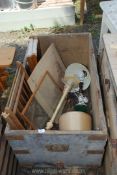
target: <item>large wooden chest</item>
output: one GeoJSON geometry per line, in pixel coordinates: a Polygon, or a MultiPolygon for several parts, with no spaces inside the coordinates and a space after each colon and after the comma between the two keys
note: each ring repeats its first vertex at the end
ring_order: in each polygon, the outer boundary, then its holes
{"type": "MultiPolygon", "coordinates": [[[[40,134],[38,130],[12,130],[6,129],[5,134],[18,160],[20,164],[32,164],[37,163],[41,165],[55,165],[60,163],[66,166],[94,166],[99,167],[102,162],[105,150],[105,146],[107,141],[107,132],[106,127],[105,116],[103,110],[102,98],[101,93],[98,74],[96,61],[93,48],[91,35],[88,33],[78,34],[72,33],[74,34],[62,34],[54,35],[56,34],[38,36],[38,44],[39,54],[37,54],[42,56],[51,43],[54,43],[60,55],[65,66],[67,66],[72,63],[77,62],[83,64],[88,67],[91,75],[91,84],[89,89],[91,101],[91,111],[93,119],[93,129],[90,131],[68,131],[50,130],[40,134]]],[[[12,84],[19,89],[20,83],[19,81],[19,85],[15,86],[16,85],[12,84]]],[[[13,86],[12,88],[12,94],[14,93],[13,86]]],[[[10,101],[8,99],[7,108],[10,101]]]]}

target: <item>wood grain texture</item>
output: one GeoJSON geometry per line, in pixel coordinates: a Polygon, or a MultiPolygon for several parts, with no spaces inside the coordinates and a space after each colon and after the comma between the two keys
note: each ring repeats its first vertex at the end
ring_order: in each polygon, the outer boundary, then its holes
{"type": "MultiPolygon", "coordinates": [[[[0,149],[0,175],[12,175],[14,167],[14,162],[18,163],[17,162],[17,161],[15,157],[14,158],[14,154],[12,150],[5,137],[3,136],[1,136],[0,149]]],[[[15,173],[14,175],[16,175],[15,173]]]]}
{"type": "Polygon", "coordinates": [[[115,88],[117,88],[114,80],[113,79],[117,74],[112,74],[114,73],[113,70],[116,66],[116,60],[117,52],[116,47],[117,39],[116,35],[110,34],[106,34],[108,35],[104,35],[104,50],[101,58],[100,67],[101,79],[103,94],[103,100],[105,108],[105,113],[107,122],[108,132],[108,142],[105,151],[106,151],[105,153],[104,166],[106,175],[113,175],[117,174],[117,101],[116,97],[117,97],[116,93],[115,88]]]}
{"type": "Polygon", "coordinates": [[[3,165],[1,173],[1,175],[3,175],[7,174],[8,165],[10,160],[10,147],[11,146],[7,145],[6,152],[3,165]]]}
{"type": "Polygon", "coordinates": [[[109,64],[108,63],[108,68],[110,72],[111,79],[114,87],[115,93],[116,91],[116,97],[117,95],[117,35],[111,34],[105,34],[103,38],[104,39],[104,43],[107,55],[107,59],[109,64]]]}
{"type": "Polygon", "coordinates": [[[12,136],[6,136],[6,139],[9,140],[24,140],[24,136],[22,135],[16,136],[10,135],[12,136]]]}
{"type": "Polygon", "coordinates": [[[102,97],[101,92],[99,78],[97,68],[96,61],[93,48],[92,38],[90,35],[90,43],[89,47],[90,51],[89,64],[89,69],[91,77],[90,91],[91,99],[92,109],[93,121],[93,125],[94,129],[99,130],[103,130],[103,132],[107,133],[107,130],[105,118],[103,107],[102,101],[102,97]]]}
{"type": "Polygon", "coordinates": [[[12,175],[12,171],[13,165],[14,155],[12,149],[10,153],[10,158],[8,164],[8,169],[7,173],[9,173],[6,175],[12,175]]]}
{"type": "Polygon", "coordinates": [[[29,150],[25,149],[14,149],[14,153],[17,155],[18,154],[24,154],[22,155],[26,154],[29,154],[29,150]]]}
{"type": "Polygon", "coordinates": [[[34,70],[28,80],[28,83],[31,89],[34,90],[37,85],[37,84],[42,77],[45,72],[46,71],[51,72],[49,73],[53,76],[54,80],[56,80],[57,83],[61,85],[59,86],[63,86],[63,84],[61,78],[64,76],[65,68],[57,51],[54,45],[55,44],[51,44],[50,46],[45,53],[39,62],[36,66],[34,70]]]}
{"type": "Polygon", "coordinates": [[[59,85],[56,84],[55,81],[54,82],[50,74],[48,73],[50,72],[47,72],[37,91],[35,95],[36,98],[39,103],[47,113],[47,114],[51,117],[53,113],[56,108],[56,106],[57,106],[60,99],[62,95],[62,91],[60,89],[59,85]]]}
{"type": "Polygon", "coordinates": [[[11,65],[15,54],[15,49],[16,51],[15,47],[4,47],[0,48],[0,67],[4,67],[9,66],[11,65]]]}
{"type": "Polygon", "coordinates": [[[40,46],[42,55],[44,55],[44,54],[51,43],[54,43],[57,50],[60,55],[61,58],[65,66],[67,67],[69,64],[76,63],[85,64],[83,65],[88,66],[89,60],[89,34],[87,33],[82,33],[84,34],[78,33],[80,34],[73,33],[71,34],[67,34],[47,35],[39,36],[40,46]]]}
{"type": "MultiPolygon", "coordinates": [[[[89,141],[88,139],[89,135],[94,135],[95,137],[95,132],[91,131],[90,130],[90,134],[82,134],[84,133],[76,131],[76,134],[71,133],[67,134],[67,132],[62,134],[59,130],[56,134],[52,131],[48,133],[40,134],[36,131],[26,131],[28,132],[24,131],[21,130],[20,132],[25,135],[24,136],[25,140],[23,141],[16,141],[18,142],[13,141],[9,141],[10,144],[15,151],[20,149],[21,151],[22,152],[18,151],[16,156],[18,159],[20,164],[21,163],[34,163],[38,162],[45,163],[45,165],[49,163],[54,164],[56,164],[60,159],[64,164],[66,166],[74,166],[72,165],[81,166],[86,166],[84,165],[91,166],[100,166],[103,155],[104,147],[106,140],[106,136],[104,140],[99,140],[93,141],[95,140],[89,141]],[[28,154],[23,153],[24,148],[28,150],[31,153],[25,152],[28,154]],[[86,151],[89,150],[89,152],[86,151]]],[[[11,135],[12,134],[17,136],[18,132],[12,131],[11,135]]]]}
{"type": "Polygon", "coordinates": [[[110,142],[108,142],[108,144],[106,148],[105,156],[104,163],[104,168],[106,175],[111,175],[109,174],[114,175],[116,175],[117,173],[117,162],[116,149],[115,149],[114,154],[115,154],[113,158],[113,151],[114,149],[112,149],[112,146],[110,142]]]}
{"type": "MultiPolygon", "coordinates": [[[[21,123],[16,116],[11,110],[12,109],[6,108],[5,107],[5,111],[8,115],[6,120],[9,118],[14,124],[14,129],[24,129],[23,125],[21,123]]],[[[9,124],[10,124],[10,123],[9,122],[9,124]]]]}
{"type": "Polygon", "coordinates": [[[115,94],[113,85],[109,70],[109,66],[107,65],[109,65],[106,52],[105,50],[103,53],[103,56],[101,66],[101,77],[103,89],[104,99],[103,98],[104,102],[106,115],[107,125],[108,123],[108,130],[109,128],[111,138],[116,139],[117,139],[117,121],[116,123],[117,119],[117,105],[116,96],[115,94]]]}
{"type": "Polygon", "coordinates": [[[35,91],[36,87],[38,87],[39,82],[41,82],[40,86],[38,90],[35,95],[35,97],[38,102],[47,113],[50,117],[51,117],[59,101],[62,94],[59,87],[63,86],[62,79],[62,78],[64,75],[65,68],[56,50],[54,45],[52,44],[48,49],[46,53],[45,53],[43,57],[39,62],[32,73],[28,80],[28,83],[33,93],[35,91]],[[48,71],[48,72],[43,79],[44,73],[48,71]],[[40,80],[44,79],[43,80],[43,81],[40,80]]]}
{"type": "Polygon", "coordinates": [[[7,145],[5,138],[1,137],[0,142],[0,173],[1,173],[3,166],[5,156],[7,145]]]}
{"type": "Polygon", "coordinates": [[[17,170],[18,162],[14,156],[13,166],[12,171],[12,175],[16,175],[17,170]]]}
{"type": "Polygon", "coordinates": [[[5,119],[9,125],[11,129],[23,129],[25,128],[34,129],[34,127],[33,125],[27,117],[24,117],[26,116],[22,114],[22,111],[27,103],[32,93],[27,83],[28,75],[26,71],[24,66],[19,62],[17,62],[17,69],[14,81],[13,82],[13,83],[10,94],[5,110],[5,114],[4,112],[3,115],[5,119]]]}

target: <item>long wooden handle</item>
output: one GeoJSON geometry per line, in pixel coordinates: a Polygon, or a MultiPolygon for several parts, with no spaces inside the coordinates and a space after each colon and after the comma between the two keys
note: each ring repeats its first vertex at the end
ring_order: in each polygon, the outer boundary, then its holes
{"type": "Polygon", "coordinates": [[[66,97],[72,86],[72,82],[71,84],[67,84],[65,87],[65,90],[64,88],[63,94],[56,108],[56,109],[53,114],[51,119],[46,125],[46,130],[48,130],[52,128],[53,127],[53,123],[56,117],[56,116],[58,113],[66,97]]]}

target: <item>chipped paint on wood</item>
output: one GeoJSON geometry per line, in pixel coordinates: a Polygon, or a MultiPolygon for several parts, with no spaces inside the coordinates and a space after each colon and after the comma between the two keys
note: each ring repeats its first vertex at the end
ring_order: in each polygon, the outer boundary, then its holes
{"type": "MultiPolygon", "coordinates": [[[[9,142],[13,150],[22,150],[18,152],[20,153],[16,155],[17,159],[22,163],[29,163],[34,162],[34,163],[38,162],[46,164],[50,163],[54,164],[58,162],[59,161],[63,161],[65,166],[71,166],[75,165],[79,166],[79,165],[83,166],[87,165],[92,166],[100,166],[103,155],[105,143],[106,143],[106,139],[102,140],[88,140],[89,135],[83,134],[39,134],[35,133],[31,134],[27,133],[28,134],[24,134],[24,140],[9,140],[9,142]],[[28,151],[26,155],[26,153],[22,154],[24,149],[28,151]],[[29,155],[28,152],[30,153],[29,155]]],[[[13,131],[12,132],[12,134],[16,134],[13,131]]]]}

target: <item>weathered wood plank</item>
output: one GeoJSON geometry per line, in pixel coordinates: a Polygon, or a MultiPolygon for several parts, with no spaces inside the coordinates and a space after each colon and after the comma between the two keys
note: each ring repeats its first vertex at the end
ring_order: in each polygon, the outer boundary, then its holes
{"type": "Polygon", "coordinates": [[[36,91],[35,97],[38,102],[50,117],[51,117],[59,101],[62,94],[62,93],[59,88],[59,86],[59,84],[61,88],[62,86],[63,88],[62,77],[64,77],[65,67],[62,62],[60,57],[53,43],[50,46],[42,58],[36,66],[34,70],[28,80],[28,83],[33,93],[38,87],[37,93],[36,91]],[[51,78],[52,76],[53,78],[51,78]],[[39,85],[40,83],[40,87],[39,85]],[[56,85],[57,83],[58,85],[56,85]],[[54,82],[53,80],[54,79],[54,82]]]}
{"type": "Polygon", "coordinates": [[[11,136],[6,136],[6,139],[9,140],[24,140],[24,136],[22,135],[14,136],[16,135],[9,135],[11,136]]]}
{"type": "Polygon", "coordinates": [[[93,140],[95,141],[98,140],[96,141],[103,140],[106,138],[106,135],[90,135],[88,138],[88,140],[92,140],[93,142],[93,140]]]}
{"type": "Polygon", "coordinates": [[[96,61],[93,48],[92,39],[91,35],[90,34],[89,47],[89,51],[90,49],[89,55],[90,53],[89,58],[89,68],[91,76],[90,92],[91,96],[92,111],[93,119],[93,124],[94,130],[103,130],[105,133],[106,135],[107,131],[105,117],[103,109],[102,99],[100,87],[99,81],[99,77],[98,74],[96,61]]]}
{"type": "MultiPolygon", "coordinates": [[[[16,142],[11,140],[10,142],[9,142],[15,153],[16,151],[17,153],[16,157],[17,157],[20,163],[42,162],[53,163],[53,164],[58,162],[56,161],[62,160],[66,166],[69,165],[81,165],[98,166],[101,164],[101,160],[103,155],[105,142],[106,142],[106,136],[104,140],[88,140],[88,136],[85,134],[46,134],[48,133],[42,134],[34,133],[32,130],[32,134],[27,132],[27,135],[25,132],[24,137],[25,140],[21,142],[20,140],[16,142]],[[24,148],[27,148],[26,153],[25,150],[23,155],[23,152],[24,148]],[[64,145],[68,145],[65,148],[64,145]],[[89,152],[86,151],[89,150],[89,152]]],[[[12,130],[12,134],[16,135],[16,131],[14,134],[12,130]]]]}
{"type": "Polygon", "coordinates": [[[54,80],[61,86],[63,86],[63,84],[61,80],[61,79],[64,75],[65,69],[64,64],[63,64],[59,55],[54,45],[55,44],[51,44],[50,46],[45,53],[42,58],[36,66],[34,70],[28,80],[28,83],[30,87],[33,90],[37,88],[35,88],[39,82],[40,78],[41,80],[43,76],[46,71],[47,71],[52,75],[54,80]]]}
{"type": "MultiPolygon", "coordinates": [[[[16,161],[17,161],[15,157],[14,158],[14,154],[12,150],[5,137],[3,136],[1,137],[0,148],[0,175],[12,175],[13,164],[13,160],[16,161]]],[[[14,175],[16,175],[15,173],[14,175]]]]}
{"type": "Polygon", "coordinates": [[[88,33],[78,34],[72,33],[74,34],[63,34],[39,36],[39,39],[41,51],[42,55],[43,55],[51,43],[54,43],[57,50],[58,51],[63,62],[66,67],[70,64],[77,62],[78,62],[85,65],[86,66],[88,66],[89,60],[89,35],[88,33]]]}
{"type": "Polygon", "coordinates": [[[105,34],[103,38],[104,39],[104,43],[107,55],[107,59],[109,64],[108,63],[108,68],[110,72],[110,76],[114,87],[115,93],[116,91],[116,97],[117,95],[117,35],[111,34],[105,34]]]}
{"type": "Polygon", "coordinates": [[[5,138],[1,137],[0,142],[0,175],[2,170],[4,160],[5,158],[5,154],[7,146],[7,144],[5,138]]]}
{"type": "Polygon", "coordinates": [[[15,47],[1,47],[0,50],[0,67],[10,66],[11,65],[15,54],[15,49],[16,51],[15,47]]]}
{"type": "Polygon", "coordinates": [[[12,171],[12,175],[16,175],[17,167],[18,166],[18,162],[14,156],[13,166],[12,171]]]}
{"type": "Polygon", "coordinates": [[[7,171],[8,174],[6,175],[12,175],[12,171],[14,158],[14,155],[11,149],[10,156],[10,157],[8,165],[8,173],[7,171]]]}
{"type": "Polygon", "coordinates": [[[104,152],[104,150],[87,150],[87,154],[97,154],[95,155],[99,154],[103,154],[104,152]]]}
{"type": "Polygon", "coordinates": [[[117,159],[116,152],[113,158],[113,148],[111,148],[111,144],[109,141],[108,144],[106,148],[105,156],[104,163],[104,167],[106,175],[111,175],[109,174],[114,175],[116,175],[117,173],[117,159]]]}
{"type": "Polygon", "coordinates": [[[25,149],[24,150],[22,149],[16,149],[18,150],[15,149],[13,150],[16,155],[19,154],[29,154],[30,153],[29,150],[25,149]]]}
{"type": "Polygon", "coordinates": [[[8,171],[8,166],[10,159],[10,146],[7,144],[5,156],[3,164],[2,169],[0,174],[2,175],[6,175],[8,171]]]}
{"type": "Polygon", "coordinates": [[[106,113],[106,118],[108,123],[108,127],[110,131],[111,138],[116,139],[117,139],[117,121],[116,123],[117,117],[117,104],[116,97],[114,91],[113,85],[111,79],[108,68],[108,64],[107,55],[105,51],[104,50],[103,57],[101,67],[101,72],[102,82],[104,98],[104,101],[106,113]]]}
{"type": "Polygon", "coordinates": [[[108,143],[106,147],[105,157],[104,162],[105,171],[106,175],[116,175],[117,173],[117,97],[116,99],[117,95],[116,92],[117,88],[115,83],[114,76],[117,76],[114,73],[115,68],[117,68],[116,61],[117,61],[116,56],[117,52],[116,51],[117,39],[116,35],[108,34],[104,36],[104,43],[105,45],[102,58],[101,59],[100,67],[102,87],[103,91],[103,98],[105,109],[106,118],[107,122],[108,132],[109,137],[108,138],[108,143]]]}

